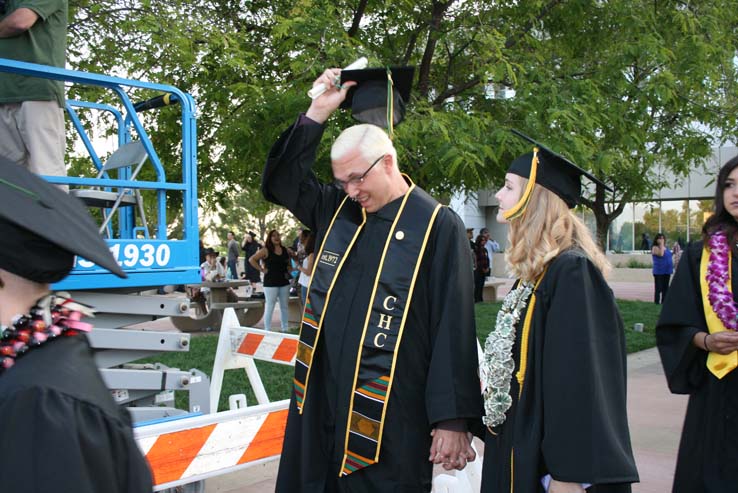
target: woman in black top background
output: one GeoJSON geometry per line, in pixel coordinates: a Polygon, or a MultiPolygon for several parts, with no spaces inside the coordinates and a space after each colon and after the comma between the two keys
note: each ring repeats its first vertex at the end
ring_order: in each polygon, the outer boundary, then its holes
{"type": "Polygon", "coordinates": [[[277,300],[279,301],[282,333],[288,329],[288,312],[290,268],[290,257],[295,255],[292,250],[282,245],[280,233],[273,229],[268,234],[265,240],[265,246],[249,258],[249,263],[264,274],[264,287],[265,301],[264,324],[265,330],[270,330],[273,311],[277,300]]]}

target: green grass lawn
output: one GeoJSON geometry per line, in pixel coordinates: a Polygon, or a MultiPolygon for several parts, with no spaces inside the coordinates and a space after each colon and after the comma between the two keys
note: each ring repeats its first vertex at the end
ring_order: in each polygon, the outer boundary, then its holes
{"type": "MultiPolygon", "coordinates": [[[[624,320],[627,346],[627,352],[635,352],[655,346],[655,326],[661,306],[646,302],[617,300],[618,305],[624,320]],[[633,325],[637,322],[644,323],[644,333],[634,332],[633,325]]],[[[159,362],[170,367],[184,369],[197,368],[210,375],[213,366],[217,343],[217,334],[206,334],[192,337],[190,351],[186,353],[166,353],[140,362],[159,362]]],[[[257,366],[268,395],[271,401],[286,399],[291,391],[293,367],[257,361],[257,366]]],[[[227,370],[225,374],[218,410],[228,409],[228,395],[246,393],[248,405],[257,403],[244,370],[227,370]]],[[[477,332],[480,341],[484,341],[494,325],[496,315],[501,305],[501,301],[496,303],[481,303],[475,305],[477,332]]],[[[177,392],[176,406],[181,409],[187,409],[186,392],[177,392]]]]}

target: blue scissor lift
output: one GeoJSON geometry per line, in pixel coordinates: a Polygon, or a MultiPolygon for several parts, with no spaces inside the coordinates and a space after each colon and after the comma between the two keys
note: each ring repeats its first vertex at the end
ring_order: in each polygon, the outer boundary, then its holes
{"type": "Polygon", "coordinates": [[[200,283],[196,143],[196,110],[193,98],[175,87],[21,62],[0,58],[0,71],[63,81],[67,84],[95,86],[106,89],[117,97],[117,105],[67,100],[66,112],[90,157],[90,176],[44,176],[50,183],[69,185],[72,193],[86,191],[105,192],[118,198],[111,203],[102,203],[101,217],[112,217],[102,228],[111,249],[129,278],[121,279],[79,257],[71,274],[52,288],[58,291],[71,291],[73,298],[96,307],[95,328],[90,337],[102,375],[118,403],[130,406],[134,422],[187,413],[173,408],[174,390],[189,390],[189,412],[210,413],[208,398],[209,378],[198,370],[183,371],[158,365],[137,365],[130,362],[164,351],[188,351],[190,334],[147,330],[144,323],[166,316],[188,318],[190,311],[189,298],[154,295],[156,287],[200,283]],[[175,179],[168,177],[148,134],[139,117],[140,112],[169,104],[178,103],[181,114],[181,171],[175,179]],[[81,111],[105,112],[111,115],[117,127],[117,148],[107,160],[101,159],[79,117],[81,111]],[[109,172],[110,162],[116,154],[124,159],[129,150],[145,151],[146,180],[139,178],[135,164],[124,165],[109,172]],[[167,217],[167,197],[181,193],[182,217],[167,217]],[[128,93],[140,89],[154,91],[160,95],[136,105],[131,100],[128,93]],[[142,205],[143,197],[157,204],[150,219],[141,214],[150,204],[142,205]],[[167,230],[174,221],[182,224],[180,237],[171,237],[167,230]],[[124,328],[136,324],[136,329],[124,328]]]}

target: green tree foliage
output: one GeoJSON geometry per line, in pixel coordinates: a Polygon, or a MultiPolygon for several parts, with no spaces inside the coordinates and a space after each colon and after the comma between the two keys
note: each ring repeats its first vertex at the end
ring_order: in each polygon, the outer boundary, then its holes
{"type": "Polygon", "coordinates": [[[289,211],[283,208],[275,207],[264,199],[258,188],[251,189],[245,188],[236,193],[227,194],[220,202],[220,208],[209,213],[200,220],[200,226],[201,236],[212,240],[213,245],[224,249],[227,244],[227,232],[234,231],[237,241],[241,244],[246,233],[251,232],[256,234],[256,240],[263,243],[269,230],[275,229],[281,234],[284,244],[291,244],[292,239],[297,236],[298,224],[289,211]],[[207,219],[216,216],[217,220],[211,221],[207,219]]]}
{"type": "MultiPolygon", "coordinates": [[[[282,0],[70,0],[70,57],[72,67],[171,84],[191,93],[198,103],[200,204],[207,210],[222,208],[230,199],[225,190],[256,190],[266,154],[277,136],[309,104],[305,92],[326,66],[344,66],[360,56],[368,56],[372,66],[415,64],[414,95],[406,122],[397,130],[400,164],[420,185],[439,195],[456,190],[474,190],[499,184],[509,161],[527,147],[507,131],[515,127],[542,141],[603,179],[614,191],[598,187],[583,203],[594,212],[600,241],[626,202],[646,197],[664,184],[652,168],[659,161],[681,176],[710,154],[710,146],[736,136],[736,35],[738,12],[732,0],[678,1],[656,0],[531,0],[523,2],[484,1],[282,0]]],[[[168,166],[176,166],[178,126],[174,112],[161,111],[147,117],[158,133],[156,144],[168,166]]],[[[333,138],[350,120],[343,113],[330,120],[325,139],[333,138]]],[[[324,145],[315,170],[324,178],[331,174],[324,145]]]]}

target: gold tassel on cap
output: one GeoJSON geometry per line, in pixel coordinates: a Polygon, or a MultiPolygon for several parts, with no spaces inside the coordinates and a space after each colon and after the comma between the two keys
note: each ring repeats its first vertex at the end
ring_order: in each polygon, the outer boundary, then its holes
{"type": "Polygon", "coordinates": [[[511,208],[503,213],[504,218],[509,221],[519,217],[523,215],[530,200],[536,180],[538,161],[538,147],[534,147],[530,174],[527,185],[519,201],[511,208]]]}

